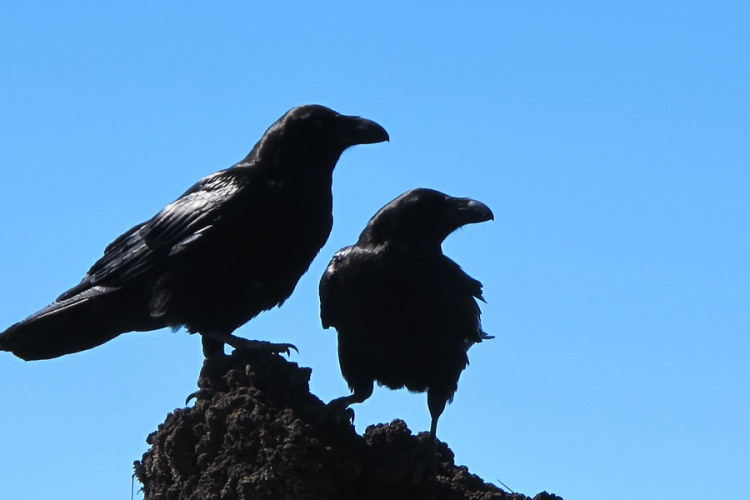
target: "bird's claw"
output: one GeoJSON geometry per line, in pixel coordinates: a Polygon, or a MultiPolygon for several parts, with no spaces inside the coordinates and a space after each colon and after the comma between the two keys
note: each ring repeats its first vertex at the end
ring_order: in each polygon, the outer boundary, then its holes
{"type": "Polygon", "coordinates": [[[198,391],[196,391],[188,395],[185,401],[185,405],[187,406],[193,398],[197,400],[200,392],[200,390],[198,391]]]}
{"type": "Polygon", "coordinates": [[[353,409],[351,408],[342,408],[339,413],[342,418],[339,418],[338,422],[344,421],[344,420],[349,422],[349,423],[353,425],[355,420],[355,413],[353,409]]]}
{"type": "Polygon", "coordinates": [[[286,356],[291,356],[291,350],[293,350],[298,354],[299,354],[299,350],[298,349],[295,345],[287,343],[281,343],[279,344],[275,344],[273,345],[278,346],[284,350],[281,351],[277,351],[277,352],[286,354],[286,356]]]}
{"type": "Polygon", "coordinates": [[[300,352],[295,345],[288,343],[275,343],[264,341],[255,340],[239,339],[240,341],[233,343],[232,345],[235,349],[246,350],[244,349],[253,350],[261,350],[278,354],[284,354],[287,356],[291,356],[291,349],[298,353],[300,352]]]}
{"type": "Polygon", "coordinates": [[[201,398],[206,396],[210,397],[215,391],[203,389],[199,389],[199,390],[192,393],[188,395],[185,401],[186,407],[193,399],[197,400],[201,398]]]}
{"type": "Polygon", "coordinates": [[[355,413],[353,409],[347,406],[337,404],[337,400],[333,400],[327,404],[323,412],[322,420],[334,422],[336,424],[346,421],[353,425],[355,418],[355,413]]]}

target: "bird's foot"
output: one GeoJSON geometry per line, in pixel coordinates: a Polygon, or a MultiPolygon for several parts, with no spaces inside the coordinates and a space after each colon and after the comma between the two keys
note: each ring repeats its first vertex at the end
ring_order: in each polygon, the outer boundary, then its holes
{"type": "Polygon", "coordinates": [[[340,424],[344,422],[354,423],[355,413],[353,409],[349,407],[344,398],[337,398],[328,403],[322,412],[321,421],[330,422],[336,425],[340,424]]]}
{"type": "Polygon", "coordinates": [[[428,485],[434,485],[437,481],[437,455],[435,441],[428,440],[411,451],[406,455],[414,461],[415,466],[415,470],[412,476],[412,484],[426,483],[428,485]]]}
{"type": "Polygon", "coordinates": [[[292,349],[299,354],[298,349],[293,344],[287,343],[274,343],[265,341],[242,339],[244,338],[235,337],[232,343],[226,342],[235,349],[244,350],[256,350],[270,352],[278,354],[284,354],[290,357],[292,349]]]}
{"type": "Polygon", "coordinates": [[[297,348],[293,344],[285,343],[273,343],[265,341],[251,340],[221,332],[208,332],[202,333],[204,354],[208,360],[214,356],[221,357],[219,354],[223,354],[223,344],[231,346],[236,350],[249,350],[262,351],[290,355],[292,350],[299,352],[297,348]]]}
{"type": "Polygon", "coordinates": [[[185,405],[189,404],[191,400],[196,399],[196,400],[209,398],[216,392],[209,389],[200,389],[192,393],[186,398],[185,405]]]}

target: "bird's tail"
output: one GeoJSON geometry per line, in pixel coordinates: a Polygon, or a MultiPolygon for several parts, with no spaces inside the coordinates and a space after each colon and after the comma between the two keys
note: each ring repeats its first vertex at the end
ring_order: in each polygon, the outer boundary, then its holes
{"type": "Polygon", "coordinates": [[[142,331],[160,328],[166,326],[150,315],[147,300],[127,290],[94,287],[68,299],[53,303],[22,321],[15,324],[0,334],[0,350],[8,351],[25,360],[35,360],[48,359],[93,348],[106,342],[125,332],[138,330],[142,331]]]}
{"type": "Polygon", "coordinates": [[[470,339],[466,339],[464,342],[464,346],[466,351],[474,344],[479,343],[486,340],[490,340],[496,338],[492,335],[489,335],[480,328],[478,332],[478,336],[474,338],[470,339]]]}

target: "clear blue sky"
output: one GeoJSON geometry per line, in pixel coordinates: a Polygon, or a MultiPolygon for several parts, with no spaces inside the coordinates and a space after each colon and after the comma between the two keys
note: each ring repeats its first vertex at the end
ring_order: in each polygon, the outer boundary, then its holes
{"type": "MultiPolygon", "coordinates": [[[[354,241],[372,213],[406,189],[422,186],[481,200],[494,209],[496,221],[469,227],[449,237],[444,251],[485,284],[484,324],[497,339],[473,348],[455,400],[441,418],[438,434],[473,472],[531,495],[545,489],[571,500],[630,499],[634,493],[661,498],[689,498],[704,490],[719,499],[745,492],[750,462],[750,231],[750,9],[746,2],[409,2],[311,2],[128,2],[117,5],[83,2],[13,2],[0,8],[0,145],[3,185],[0,201],[0,329],[24,318],[76,283],[112,239],[169,203],[200,177],[239,161],[276,117],[297,104],[318,103],[379,121],[390,131],[391,143],[356,147],[343,156],[334,175],[335,223],[332,235],[289,301],[238,330],[242,336],[295,343],[301,350],[291,359],[313,369],[312,390],[324,400],[348,393],[336,360],[335,334],[319,327],[317,282],[335,250],[354,241]]],[[[51,361],[24,363],[8,354],[0,356],[0,496],[27,500],[129,498],[131,463],[146,450],[145,438],[194,388],[201,361],[200,339],[180,331],[127,334],[97,349],[51,361]]],[[[401,417],[416,431],[429,429],[425,396],[381,389],[357,410],[357,427],[401,417]]]]}

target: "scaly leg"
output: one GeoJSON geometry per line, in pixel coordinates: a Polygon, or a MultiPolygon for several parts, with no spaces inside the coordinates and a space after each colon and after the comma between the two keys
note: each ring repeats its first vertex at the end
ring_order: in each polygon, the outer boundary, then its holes
{"type": "Polygon", "coordinates": [[[416,461],[416,470],[412,478],[412,484],[418,484],[426,472],[428,483],[435,483],[437,480],[437,462],[436,439],[436,432],[438,420],[444,409],[447,402],[448,398],[442,391],[436,391],[428,388],[428,406],[431,416],[431,425],[430,432],[427,443],[419,452],[419,456],[416,461]]]}
{"type": "Polygon", "coordinates": [[[373,381],[371,380],[354,386],[352,395],[341,397],[334,399],[327,404],[327,416],[344,412],[348,420],[352,422],[354,421],[354,412],[349,407],[351,404],[363,402],[370,397],[373,391],[373,381]]]}

